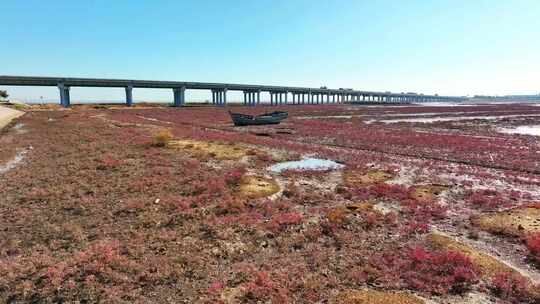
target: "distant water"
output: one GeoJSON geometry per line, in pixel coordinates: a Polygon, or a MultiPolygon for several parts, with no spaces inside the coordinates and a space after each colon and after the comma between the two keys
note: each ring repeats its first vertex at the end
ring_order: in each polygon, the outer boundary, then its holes
{"type": "Polygon", "coordinates": [[[423,103],[411,103],[414,105],[427,106],[440,107],[444,107],[463,106],[476,106],[473,104],[469,104],[450,102],[425,102],[423,103]]]}
{"type": "Polygon", "coordinates": [[[465,116],[443,117],[417,118],[407,118],[393,119],[375,120],[371,120],[367,123],[377,122],[388,123],[397,123],[401,122],[416,123],[423,123],[442,122],[449,121],[472,120],[496,120],[505,118],[526,117],[539,117],[540,114],[518,114],[514,115],[509,115],[487,116],[465,116]]]}
{"type": "Polygon", "coordinates": [[[530,126],[520,126],[513,128],[503,128],[499,129],[500,132],[510,134],[520,134],[527,135],[540,136],[540,125],[532,125],[530,126]]]}

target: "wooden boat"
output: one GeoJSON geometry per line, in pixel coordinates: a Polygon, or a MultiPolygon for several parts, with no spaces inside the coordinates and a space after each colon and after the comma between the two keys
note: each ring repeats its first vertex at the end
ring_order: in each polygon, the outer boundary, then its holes
{"type": "Polygon", "coordinates": [[[260,125],[275,124],[279,124],[280,122],[288,117],[288,113],[283,111],[277,111],[260,115],[248,115],[244,114],[236,113],[229,111],[230,116],[233,121],[235,126],[260,125]]]}

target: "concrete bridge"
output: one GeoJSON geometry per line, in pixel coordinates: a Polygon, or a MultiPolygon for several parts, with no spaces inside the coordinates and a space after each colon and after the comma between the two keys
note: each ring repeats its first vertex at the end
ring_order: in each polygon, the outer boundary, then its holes
{"type": "Polygon", "coordinates": [[[398,93],[361,91],[349,89],[335,89],[256,85],[216,83],[188,82],[162,81],[134,80],[108,79],[76,78],[44,77],[13,76],[0,76],[0,85],[17,86],[53,86],[58,87],[60,95],[60,102],[62,106],[69,107],[71,103],[70,98],[70,87],[114,87],[125,88],[126,98],[126,104],[130,107],[133,103],[133,88],[148,88],[171,89],[173,94],[174,106],[179,107],[185,104],[185,91],[191,89],[212,91],[212,104],[219,106],[227,105],[227,91],[243,91],[243,104],[249,106],[261,105],[261,92],[269,92],[271,105],[294,104],[322,104],[345,103],[400,103],[423,102],[455,102],[464,101],[462,97],[427,95],[411,93],[398,93]]]}

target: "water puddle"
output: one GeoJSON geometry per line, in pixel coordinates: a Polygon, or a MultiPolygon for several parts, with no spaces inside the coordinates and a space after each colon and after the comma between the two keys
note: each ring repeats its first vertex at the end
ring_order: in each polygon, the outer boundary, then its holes
{"type": "Polygon", "coordinates": [[[416,105],[430,107],[449,107],[472,106],[476,106],[478,105],[472,104],[454,103],[450,102],[425,102],[421,103],[413,103],[411,104],[416,105]]]}
{"type": "MultiPolygon", "coordinates": [[[[296,118],[298,119],[350,119],[354,116],[352,115],[330,115],[328,116],[300,116],[296,118]]],[[[356,117],[360,116],[362,115],[356,115],[356,117]]]]}
{"type": "MultiPolygon", "coordinates": [[[[540,114],[525,114],[521,115],[511,115],[489,116],[467,116],[445,117],[419,118],[410,118],[396,119],[378,120],[378,122],[387,123],[397,123],[401,122],[418,123],[427,123],[436,122],[451,121],[472,120],[476,119],[485,120],[496,120],[505,118],[528,117],[535,117],[540,116],[540,114]]],[[[374,122],[375,121],[370,121],[367,123],[374,122]]]]}
{"type": "Polygon", "coordinates": [[[499,132],[509,134],[518,134],[527,135],[540,136],[540,125],[532,125],[530,126],[519,126],[515,128],[503,128],[499,129],[499,132]]]}
{"type": "Polygon", "coordinates": [[[287,170],[305,170],[303,171],[311,170],[320,171],[341,169],[345,166],[331,160],[312,158],[304,158],[298,161],[294,161],[282,162],[268,167],[268,170],[275,172],[281,172],[287,170]]]}

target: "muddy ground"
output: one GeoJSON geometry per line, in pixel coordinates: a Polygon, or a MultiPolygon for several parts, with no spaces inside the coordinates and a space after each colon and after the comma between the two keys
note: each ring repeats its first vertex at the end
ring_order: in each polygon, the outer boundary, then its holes
{"type": "MultiPolygon", "coordinates": [[[[291,116],[281,125],[238,128],[231,125],[226,109],[203,107],[192,108],[75,106],[67,110],[48,108],[25,109],[26,113],[0,131],[0,301],[10,303],[44,302],[129,303],[539,303],[540,274],[540,137],[524,134],[510,134],[501,130],[539,125],[540,107],[525,105],[483,105],[461,107],[316,105],[283,107],[291,116]],[[332,160],[344,165],[341,169],[273,172],[268,168],[280,162],[301,160],[304,156],[332,160]]],[[[235,108],[246,113],[265,112],[264,108],[235,108]]]]}

